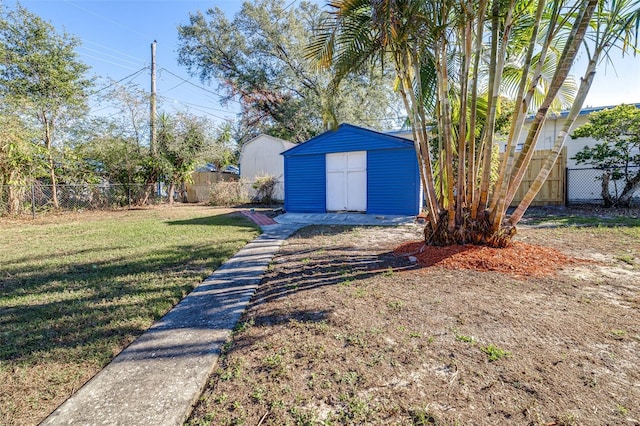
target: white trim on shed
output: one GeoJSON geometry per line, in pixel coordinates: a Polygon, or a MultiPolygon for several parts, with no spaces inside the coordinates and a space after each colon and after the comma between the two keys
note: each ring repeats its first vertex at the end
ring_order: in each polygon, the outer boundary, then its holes
{"type": "Polygon", "coordinates": [[[332,153],[326,154],[326,207],[327,211],[352,211],[365,212],[367,208],[367,155],[366,151],[356,151],[352,152],[332,153]]]}

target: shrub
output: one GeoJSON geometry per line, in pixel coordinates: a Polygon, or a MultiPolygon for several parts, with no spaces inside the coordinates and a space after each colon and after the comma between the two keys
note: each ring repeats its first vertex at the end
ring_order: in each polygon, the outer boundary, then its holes
{"type": "Polygon", "coordinates": [[[247,203],[249,200],[248,192],[246,187],[246,183],[241,181],[222,181],[214,184],[210,193],[209,204],[217,206],[228,206],[247,203]]]}
{"type": "Polygon", "coordinates": [[[271,204],[274,199],[274,194],[277,183],[278,185],[278,181],[275,176],[267,175],[257,177],[255,181],[252,186],[256,190],[256,194],[253,201],[260,203],[265,204],[271,204]]]}

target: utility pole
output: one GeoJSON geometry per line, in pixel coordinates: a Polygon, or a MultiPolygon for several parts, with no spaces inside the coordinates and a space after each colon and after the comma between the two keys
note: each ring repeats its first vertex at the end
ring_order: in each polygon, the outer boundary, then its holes
{"type": "Polygon", "coordinates": [[[153,157],[157,154],[156,125],[156,118],[157,114],[156,107],[156,41],[155,39],[151,45],[151,86],[150,109],[150,150],[153,157]]]}

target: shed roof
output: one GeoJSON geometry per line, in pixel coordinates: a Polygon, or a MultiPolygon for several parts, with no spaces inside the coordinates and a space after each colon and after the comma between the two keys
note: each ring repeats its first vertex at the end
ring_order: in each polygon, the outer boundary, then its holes
{"type": "Polygon", "coordinates": [[[289,149],[297,145],[297,144],[275,137],[265,134],[261,134],[248,141],[243,144],[241,150],[241,154],[245,149],[245,147],[255,142],[262,141],[263,144],[265,141],[274,142],[282,146],[283,150],[289,149]]]}
{"type": "Polygon", "coordinates": [[[338,152],[359,151],[391,149],[413,149],[413,142],[401,137],[383,133],[349,124],[343,123],[335,130],[330,130],[294,147],[289,149],[281,154],[286,157],[292,156],[338,152]]]}

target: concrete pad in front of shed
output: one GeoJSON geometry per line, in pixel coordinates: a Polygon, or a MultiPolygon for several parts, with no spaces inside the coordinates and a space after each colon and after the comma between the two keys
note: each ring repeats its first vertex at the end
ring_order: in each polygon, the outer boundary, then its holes
{"type": "Polygon", "coordinates": [[[285,213],[285,214],[275,217],[275,221],[281,224],[321,225],[351,225],[374,226],[392,226],[410,224],[415,222],[415,216],[389,215],[381,215],[350,213],[285,213]]]}

